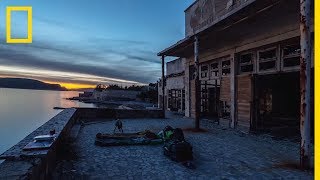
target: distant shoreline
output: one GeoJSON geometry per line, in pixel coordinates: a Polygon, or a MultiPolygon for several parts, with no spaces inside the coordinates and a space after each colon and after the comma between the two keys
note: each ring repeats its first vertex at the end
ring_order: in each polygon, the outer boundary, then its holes
{"type": "Polygon", "coordinates": [[[19,78],[0,78],[0,87],[5,88],[23,89],[42,90],[48,90],[63,91],[67,91],[68,89],[64,87],[63,87],[59,84],[54,84],[48,83],[33,79],[19,78]]]}

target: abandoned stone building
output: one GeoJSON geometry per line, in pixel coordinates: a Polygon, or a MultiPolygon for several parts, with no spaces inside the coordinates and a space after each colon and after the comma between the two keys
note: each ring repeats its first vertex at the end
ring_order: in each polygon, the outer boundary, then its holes
{"type": "MultiPolygon", "coordinates": [[[[165,98],[165,109],[171,111],[179,112],[180,113],[184,113],[185,109],[185,59],[183,58],[179,58],[174,60],[167,63],[166,64],[166,77],[164,90],[165,98]]],[[[158,102],[161,103],[162,95],[162,83],[158,83],[158,102]]],[[[162,106],[162,104],[160,105],[158,106],[162,106]]]]}
{"type": "MultiPolygon", "coordinates": [[[[198,103],[201,118],[218,118],[222,124],[238,128],[245,131],[254,130],[261,130],[282,127],[299,127],[300,105],[299,79],[300,59],[300,29],[299,22],[300,4],[298,0],[197,0],[185,10],[185,38],[158,53],[164,63],[167,56],[177,57],[185,60],[184,79],[184,85],[179,85],[179,91],[184,86],[185,102],[185,115],[189,117],[195,117],[196,107],[198,103]],[[196,95],[195,74],[195,67],[198,67],[199,87],[199,103],[195,102],[196,95]],[[194,66],[197,61],[199,66],[194,66]]],[[[167,80],[166,85],[170,84],[170,61],[167,65],[167,80]]],[[[164,99],[172,99],[168,93],[164,99]]],[[[311,36],[313,37],[313,27],[311,29],[311,36]]],[[[313,61],[312,63],[312,78],[313,76],[313,61]]],[[[313,26],[313,18],[310,22],[313,26]]],[[[313,88],[313,79],[311,84],[313,88]]]]}

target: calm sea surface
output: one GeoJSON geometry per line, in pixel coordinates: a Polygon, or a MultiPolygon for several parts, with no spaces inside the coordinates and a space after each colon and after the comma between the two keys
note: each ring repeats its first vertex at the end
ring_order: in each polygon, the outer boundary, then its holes
{"type": "Polygon", "coordinates": [[[46,122],[51,118],[63,110],[54,110],[53,107],[94,107],[94,104],[87,104],[76,101],[65,100],[65,98],[71,97],[78,96],[79,92],[69,91],[54,91],[36,90],[14,89],[0,88],[0,154],[9,148],[17,143],[30,133],[46,122]]]}

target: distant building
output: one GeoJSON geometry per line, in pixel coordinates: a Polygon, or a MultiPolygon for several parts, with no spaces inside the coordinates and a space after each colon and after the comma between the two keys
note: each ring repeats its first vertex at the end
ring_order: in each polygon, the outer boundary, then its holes
{"type": "Polygon", "coordinates": [[[114,90],[105,89],[101,90],[94,90],[93,93],[93,98],[97,100],[136,100],[137,96],[141,91],[122,90],[114,90]]]}
{"type": "MultiPolygon", "coordinates": [[[[166,65],[165,94],[165,107],[167,110],[180,112],[184,112],[185,110],[185,59],[181,58],[179,58],[167,63],[166,65]]],[[[161,85],[163,84],[159,83],[158,92],[158,106],[162,108],[161,100],[163,95],[161,85]]]]}

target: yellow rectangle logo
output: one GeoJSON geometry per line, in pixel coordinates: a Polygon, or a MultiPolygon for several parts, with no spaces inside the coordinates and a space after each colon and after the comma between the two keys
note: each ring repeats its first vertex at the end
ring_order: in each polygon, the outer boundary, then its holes
{"type": "Polygon", "coordinates": [[[21,44],[32,43],[32,7],[30,6],[8,6],[6,10],[6,42],[9,43],[14,43],[21,44]],[[28,27],[27,38],[12,38],[11,35],[11,12],[14,11],[26,11],[28,15],[27,14],[28,27]]]}

